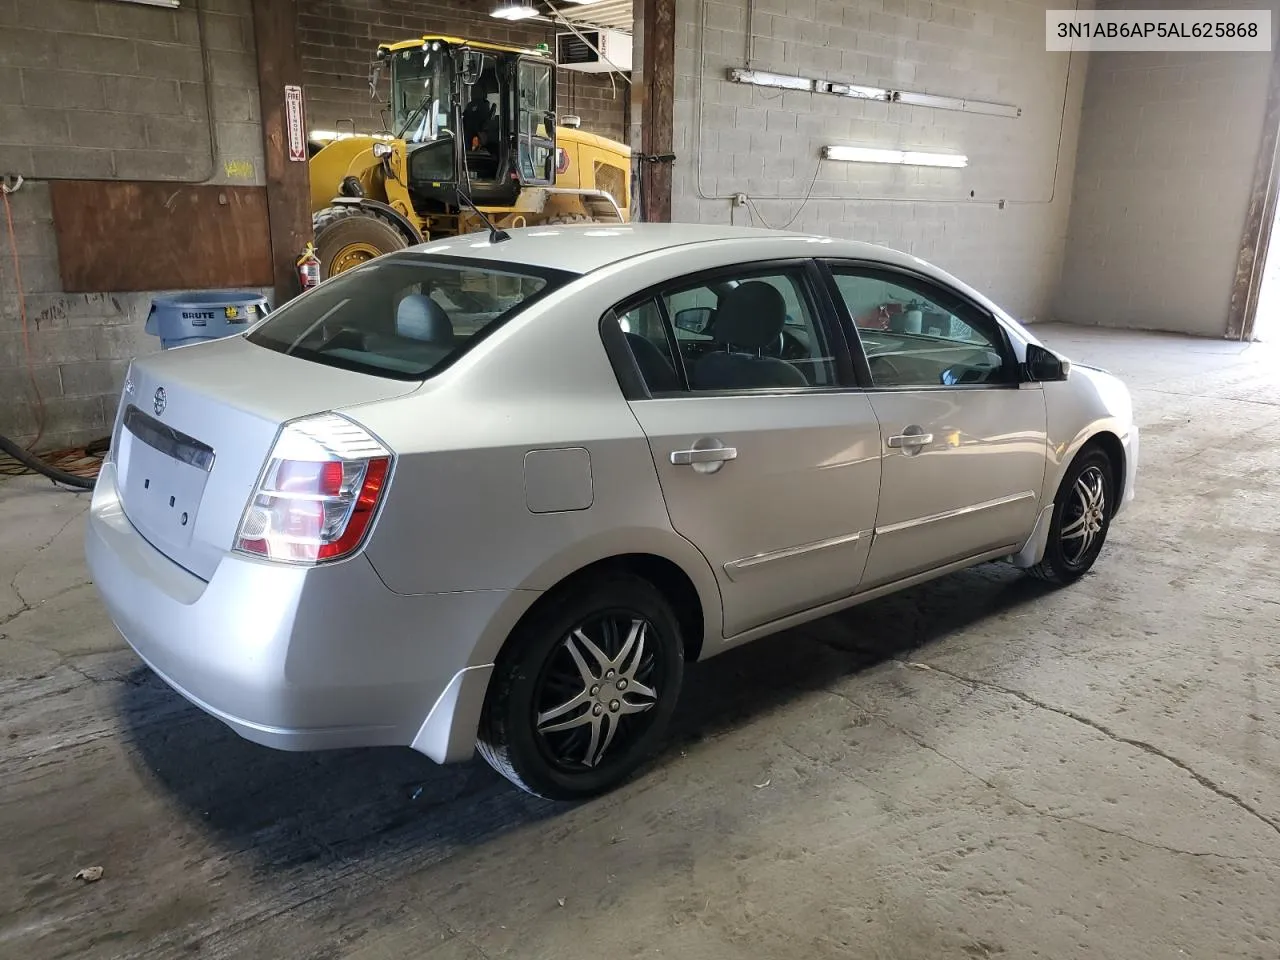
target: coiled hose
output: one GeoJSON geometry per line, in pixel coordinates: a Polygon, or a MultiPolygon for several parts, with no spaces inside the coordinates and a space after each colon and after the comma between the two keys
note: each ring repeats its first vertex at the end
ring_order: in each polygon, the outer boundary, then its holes
{"type": "Polygon", "coordinates": [[[33,455],[4,435],[0,433],[0,450],[30,469],[58,483],[79,489],[92,490],[97,480],[83,477],[58,469],[33,455]]]}

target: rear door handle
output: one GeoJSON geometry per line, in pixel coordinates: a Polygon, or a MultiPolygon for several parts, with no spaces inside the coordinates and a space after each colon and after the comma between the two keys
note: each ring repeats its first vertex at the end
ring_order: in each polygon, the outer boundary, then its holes
{"type": "Polygon", "coordinates": [[[913,449],[928,445],[933,442],[933,435],[929,433],[912,433],[892,436],[887,439],[887,446],[896,449],[913,449]]]}
{"type": "Polygon", "coordinates": [[[674,451],[669,455],[672,465],[687,465],[722,462],[736,459],[738,454],[737,449],[733,447],[716,447],[703,449],[697,448],[674,451]]]}

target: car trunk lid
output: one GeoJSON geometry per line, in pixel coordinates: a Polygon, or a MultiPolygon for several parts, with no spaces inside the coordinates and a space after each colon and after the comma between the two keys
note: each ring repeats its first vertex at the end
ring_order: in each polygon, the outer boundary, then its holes
{"type": "Polygon", "coordinates": [[[114,456],[121,504],[131,523],[150,543],[176,563],[207,581],[233,543],[244,509],[254,491],[281,424],[311,414],[336,411],[413,392],[421,385],[416,381],[393,380],[314,363],[254,345],[239,336],[141,358],[132,364],[117,418],[114,456]]]}

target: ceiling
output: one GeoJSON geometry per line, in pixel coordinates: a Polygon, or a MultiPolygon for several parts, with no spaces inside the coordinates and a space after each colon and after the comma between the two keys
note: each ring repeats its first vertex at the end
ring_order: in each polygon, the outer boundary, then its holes
{"type": "Polygon", "coordinates": [[[545,20],[556,22],[554,14],[558,12],[559,16],[575,25],[609,28],[631,34],[633,27],[632,0],[599,0],[587,4],[575,3],[568,0],[541,0],[539,6],[546,11],[545,20]]]}

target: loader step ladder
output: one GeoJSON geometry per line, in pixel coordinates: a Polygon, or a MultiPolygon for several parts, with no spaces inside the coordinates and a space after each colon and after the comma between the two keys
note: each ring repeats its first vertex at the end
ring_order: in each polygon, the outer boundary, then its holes
{"type": "Polygon", "coordinates": [[[584,204],[590,216],[598,222],[609,223],[620,223],[624,221],[616,201],[608,194],[603,197],[589,195],[584,197],[584,204]]]}

